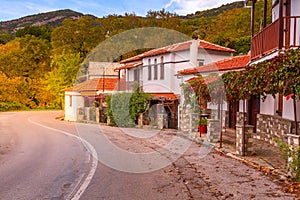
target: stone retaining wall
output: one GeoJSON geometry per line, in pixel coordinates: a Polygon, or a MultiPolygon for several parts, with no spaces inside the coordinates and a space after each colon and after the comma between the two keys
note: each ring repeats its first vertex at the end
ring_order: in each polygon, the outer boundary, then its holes
{"type": "Polygon", "coordinates": [[[257,128],[256,133],[254,136],[254,138],[265,141],[271,144],[276,144],[273,139],[278,138],[283,141],[287,142],[287,134],[290,134],[292,130],[291,131],[292,125],[292,121],[287,119],[285,119],[279,116],[268,115],[258,114],[257,117],[257,128]]]}

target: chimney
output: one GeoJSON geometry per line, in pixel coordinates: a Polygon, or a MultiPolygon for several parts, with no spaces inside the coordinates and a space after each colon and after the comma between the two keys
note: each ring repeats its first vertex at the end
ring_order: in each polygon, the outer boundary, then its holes
{"type": "Polygon", "coordinates": [[[192,66],[193,67],[197,67],[198,65],[198,49],[200,41],[199,42],[198,37],[197,35],[193,35],[192,40],[190,47],[190,62],[192,66]]]}

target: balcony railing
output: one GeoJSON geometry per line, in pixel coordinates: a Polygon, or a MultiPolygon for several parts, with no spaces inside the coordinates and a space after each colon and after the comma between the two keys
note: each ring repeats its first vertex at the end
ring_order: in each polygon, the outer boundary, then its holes
{"type": "Polygon", "coordinates": [[[252,38],[251,45],[251,60],[255,59],[274,51],[282,48],[287,49],[295,47],[300,47],[300,16],[292,16],[288,17],[283,17],[282,28],[280,26],[280,20],[278,19],[268,26],[263,29],[262,31],[252,38]]]}

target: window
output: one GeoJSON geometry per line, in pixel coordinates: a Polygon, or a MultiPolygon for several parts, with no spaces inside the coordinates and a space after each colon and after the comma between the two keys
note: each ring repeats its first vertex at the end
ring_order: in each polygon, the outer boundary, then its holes
{"type": "Polygon", "coordinates": [[[137,68],[135,69],[134,70],[134,81],[139,81],[139,69],[137,68]]]}
{"type": "Polygon", "coordinates": [[[198,66],[203,66],[204,64],[204,60],[200,59],[202,60],[198,60],[198,66]]]}
{"type": "Polygon", "coordinates": [[[69,106],[72,107],[72,96],[68,96],[70,97],[69,101],[70,99],[69,103],[69,106]]]}
{"type": "Polygon", "coordinates": [[[154,80],[157,80],[158,78],[158,70],[157,59],[155,59],[154,62],[154,80]]]}
{"type": "Polygon", "coordinates": [[[151,74],[152,73],[151,66],[151,61],[152,60],[148,59],[148,80],[151,80],[152,79],[151,74]]]}
{"type": "Polygon", "coordinates": [[[164,58],[162,55],[161,59],[160,68],[160,79],[163,80],[164,78],[164,58]]]}

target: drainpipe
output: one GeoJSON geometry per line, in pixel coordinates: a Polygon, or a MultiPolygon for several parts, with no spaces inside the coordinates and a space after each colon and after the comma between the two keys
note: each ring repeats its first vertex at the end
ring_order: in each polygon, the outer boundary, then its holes
{"type": "Polygon", "coordinates": [[[297,116],[297,112],[296,97],[296,91],[294,90],[293,102],[294,112],[294,122],[295,130],[295,134],[298,135],[298,127],[297,116]]]}
{"type": "Polygon", "coordinates": [[[121,74],[120,76],[120,70],[118,70],[118,91],[120,91],[120,83],[121,77],[120,79],[121,74]]]}

